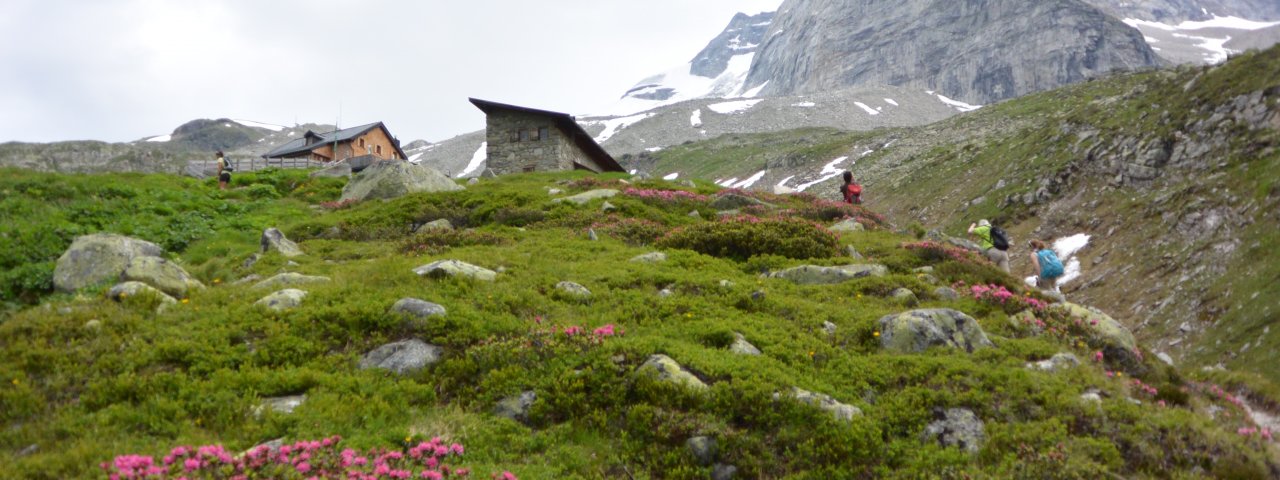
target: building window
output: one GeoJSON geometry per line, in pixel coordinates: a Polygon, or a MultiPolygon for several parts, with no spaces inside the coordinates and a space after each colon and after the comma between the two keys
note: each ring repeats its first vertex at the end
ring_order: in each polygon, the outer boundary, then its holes
{"type": "Polygon", "coordinates": [[[363,149],[366,145],[366,142],[364,138],[360,138],[359,141],[359,147],[363,149]]]}
{"type": "Polygon", "coordinates": [[[522,129],[519,132],[520,141],[529,141],[530,139],[530,132],[531,131],[522,129]]]}
{"type": "Polygon", "coordinates": [[[537,169],[535,164],[528,164],[530,165],[525,165],[523,168],[523,172],[527,173],[529,172],[533,172],[537,169]]]}
{"type": "Polygon", "coordinates": [[[549,127],[540,127],[538,131],[539,139],[541,141],[549,140],[549,127]]]}
{"type": "Polygon", "coordinates": [[[516,131],[512,131],[511,143],[512,142],[518,142],[519,140],[519,130],[514,130],[516,131]]]}
{"type": "Polygon", "coordinates": [[[376,154],[379,156],[383,155],[382,154],[382,146],[380,145],[376,145],[375,148],[376,154]]]}

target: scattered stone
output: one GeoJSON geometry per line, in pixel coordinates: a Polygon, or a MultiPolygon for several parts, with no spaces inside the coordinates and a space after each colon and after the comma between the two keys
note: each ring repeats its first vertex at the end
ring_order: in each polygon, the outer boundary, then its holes
{"type": "Polygon", "coordinates": [[[16,454],[17,458],[26,457],[34,454],[39,451],[39,444],[32,444],[25,447],[16,454]]]}
{"type": "Polygon", "coordinates": [[[617,210],[617,207],[607,201],[604,201],[601,207],[601,211],[606,213],[617,210]]]}
{"type": "Polygon", "coordinates": [[[834,267],[827,267],[807,265],[790,268],[761,275],[767,278],[780,278],[802,285],[813,285],[836,284],[859,278],[874,276],[884,276],[888,274],[888,269],[884,265],[868,264],[857,264],[834,267]]]}
{"type": "Polygon", "coordinates": [[[418,275],[432,278],[455,277],[464,277],[482,281],[493,282],[496,278],[497,272],[456,260],[440,260],[429,264],[418,267],[413,270],[418,275]]]}
{"type": "Polygon", "coordinates": [[[87,330],[94,331],[100,330],[102,323],[99,319],[91,319],[84,324],[83,328],[87,330]]]}
{"type": "Polygon", "coordinates": [[[133,281],[127,281],[118,284],[109,289],[107,296],[115,301],[122,302],[127,298],[136,298],[142,296],[153,296],[159,300],[160,304],[157,311],[162,310],[168,305],[176,304],[177,300],[161,291],[141,282],[133,281]]]}
{"type": "Polygon", "coordinates": [[[719,217],[731,217],[736,216],[741,214],[741,211],[737,209],[730,210],[722,210],[716,212],[719,217]]]}
{"type": "Polygon", "coordinates": [[[734,340],[729,349],[732,353],[744,355],[760,355],[761,351],[746,340],[745,336],[740,333],[734,332],[734,340]]]}
{"type": "Polygon", "coordinates": [[[442,355],[443,348],[429,344],[417,339],[410,339],[383,345],[366,354],[360,361],[358,367],[360,369],[369,369],[376,368],[388,370],[399,375],[411,374],[439,361],[442,355]]]}
{"type": "Polygon", "coordinates": [[[353,177],[344,188],[341,197],[342,201],[351,200],[392,199],[413,193],[426,192],[442,192],[463,190],[463,187],[438,171],[426,166],[412,164],[402,161],[376,161],[353,177]]]}
{"type": "Polygon", "coordinates": [[[691,180],[685,180],[681,181],[681,185],[691,188],[696,188],[696,184],[691,180]]]}
{"type": "MultiPolygon", "coordinates": [[[[811,392],[794,386],[793,389],[786,395],[802,403],[817,407],[830,413],[836,420],[843,421],[851,421],[853,417],[862,415],[862,411],[857,407],[839,402],[829,396],[824,394],[811,392]]],[[[784,394],[776,392],[773,396],[774,401],[780,399],[784,394]]]]}
{"type": "Polygon", "coordinates": [[[563,190],[562,190],[558,188],[551,188],[549,189],[548,190],[548,194],[552,196],[559,195],[563,193],[563,190]]]}
{"type": "Polygon", "coordinates": [[[676,293],[668,287],[661,289],[658,293],[659,298],[667,298],[672,296],[676,293]]]}
{"type": "Polygon", "coordinates": [[[641,373],[654,376],[657,380],[682,385],[697,390],[707,390],[707,385],[668,356],[661,354],[653,354],[636,371],[641,373]]]}
{"type": "Polygon", "coordinates": [[[752,292],[751,297],[753,301],[759,301],[763,300],[766,296],[765,292],[761,290],[757,290],[752,292]]]}
{"type": "Polygon", "coordinates": [[[1070,353],[1059,353],[1044,361],[1027,363],[1025,368],[1055,373],[1076,367],[1080,364],[1079,359],[1074,355],[1070,353]]]}
{"type": "Polygon", "coordinates": [[[261,252],[266,253],[273,249],[279,252],[286,257],[290,258],[304,255],[304,252],[300,249],[296,243],[288,239],[281,231],[273,227],[265,230],[260,239],[261,252]]]}
{"type": "Polygon", "coordinates": [[[723,288],[732,288],[736,286],[737,285],[733,282],[728,280],[723,279],[719,281],[719,286],[723,288]]]}
{"type": "Polygon", "coordinates": [[[141,256],[132,258],[120,276],[122,281],[137,281],[145,283],[158,289],[173,297],[186,297],[190,290],[201,289],[205,286],[176,264],[160,257],[141,256]]]}
{"type": "Polygon", "coordinates": [[[926,266],[913,269],[913,273],[919,273],[930,274],[934,272],[934,267],[930,266],[926,266]]]}
{"type": "Polygon", "coordinates": [[[300,264],[292,260],[288,260],[286,263],[286,267],[287,266],[295,267],[300,265],[300,264]]]}
{"type": "Polygon", "coordinates": [[[645,263],[649,263],[651,264],[665,262],[668,258],[667,254],[660,252],[651,252],[631,258],[629,262],[645,263]]]}
{"type": "Polygon", "coordinates": [[[254,266],[261,258],[261,254],[257,253],[252,253],[242,264],[242,268],[248,269],[254,266]]]}
{"type": "Polygon", "coordinates": [[[249,275],[230,283],[233,285],[242,285],[259,281],[263,278],[257,274],[251,274],[249,275]]]}
{"type": "Polygon", "coordinates": [[[962,349],[971,353],[975,350],[994,346],[976,320],[961,312],[950,309],[924,309],[895,314],[887,315],[878,320],[880,331],[880,342],[883,348],[903,353],[920,353],[933,346],[944,346],[962,349]]]}
{"type": "Polygon", "coordinates": [[[479,179],[477,177],[473,177],[469,179],[468,178],[467,184],[471,186],[477,185],[479,183],[479,179]]]}
{"type": "Polygon", "coordinates": [[[276,288],[284,286],[295,286],[328,282],[332,280],[328,277],[318,276],[311,276],[290,272],[276,275],[260,282],[254,285],[252,289],[263,289],[276,288]]]}
{"type": "Polygon", "coordinates": [[[697,219],[702,219],[702,217],[699,211],[695,210],[693,210],[686,216],[697,219]]]}
{"type": "Polygon", "coordinates": [[[391,312],[410,316],[421,319],[433,316],[445,316],[447,312],[444,306],[414,298],[404,298],[397,301],[390,309],[391,312]]]}
{"type": "Polygon", "coordinates": [[[850,257],[855,260],[860,260],[865,259],[856,249],[853,245],[846,245],[844,251],[846,256],[850,257]]]}
{"type": "Polygon", "coordinates": [[[534,391],[524,391],[518,395],[505,398],[498,402],[493,413],[497,416],[510,419],[519,422],[524,423],[528,421],[528,411],[536,400],[537,396],[534,391]]]}
{"type": "Polygon", "coordinates": [[[163,249],[157,245],[146,241],[114,234],[93,234],[76,238],[56,262],[53,278],[54,288],[62,292],[73,292],[80,289],[105,282],[118,280],[130,261],[138,257],[160,257],[163,253],[163,249]]]}
{"type": "Polygon", "coordinates": [[[255,304],[272,310],[279,311],[295,308],[301,305],[303,300],[306,296],[307,292],[296,289],[285,289],[273,293],[259,300],[255,304]]]}
{"type": "Polygon", "coordinates": [[[860,232],[865,231],[865,226],[853,219],[846,219],[829,227],[829,230],[840,233],[855,232],[860,232]]]}
{"type": "Polygon", "coordinates": [[[901,288],[897,288],[890,293],[890,298],[896,302],[908,306],[916,306],[919,302],[917,297],[911,289],[901,288]]]}
{"type": "Polygon", "coordinates": [[[589,228],[588,231],[588,237],[590,241],[598,241],[598,236],[594,230],[593,228],[589,228]]]}
{"type": "Polygon", "coordinates": [[[924,441],[936,441],[944,447],[957,447],[972,454],[980,451],[985,439],[985,431],[983,422],[979,419],[975,413],[967,409],[953,408],[943,411],[939,409],[935,410],[935,421],[928,425],[922,435],[924,441]]]}
{"type": "Polygon", "coordinates": [[[1098,343],[1103,344],[1101,350],[1108,362],[1118,366],[1127,373],[1132,374],[1144,373],[1145,369],[1137,351],[1137,343],[1135,337],[1124,325],[1102,312],[1093,308],[1070,303],[1052,304],[1049,309],[1066,314],[1067,318],[1079,318],[1092,336],[1090,343],[1098,343]]]}
{"type": "Polygon", "coordinates": [[[589,289],[577,283],[568,281],[562,281],[556,284],[555,288],[560,291],[570,296],[583,299],[592,297],[592,293],[589,289]]]}
{"type": "Polygon", "coordinates": [[[621,191],[614,189],[597,189],[571,196],[555,199],[552,203],[557,203],[570,202],[578,205],[582,205],[594,200],[609,198],[618,195],[621,191]]]}
{"type": "Polygon", "coordinates": [[[263,399],[262,403],[253,409],[253,413],[254,417],[259,417],[268,409],[274,412],[284,414],[291,414],[294,410],[305,402],[306,396],[303,395],[276,397],[263,399]]]}
{"type": "Polygon", "coordinates": [[[721,464],[717,463],[713,467],[711,478],[713,480],[731,480],[736,477],[737,467],[729,464],[721,464]]]}
{"type": "Polygon", "coordinates": [[[449,219],[441,218],[418,226],[414,231],[417,232],[427,232],[435,230],[450,231],[456,229],[449,219]]]}
{"type": "Polygon", "coordinates": [[[833,323],[829,321],[824,321],[822,325],[822,330],[829,335],[834,335],[836,332],[838,327],[833,323]]]}
{"type": "Polygon", "coordinates": [[[754,198],[743,195],[735,194],[726,194],[720,196],[711,202],[709,206],[714,209],[719,210],[735,210],[751,206],[760,206],[772,208],[774,206],[754,198]]]}
{"type": "Polygon", "coordinates": [[[934,295],[944,300],[953,301],[959,299],[959,295],[957,291],[949,287],[939,287],[933,290],[934,295]]]}
{"type": "Polygon", "coordinates": [[[1171,356],[1164,352],[1157,352],[1156,355],[1158,359],[1170,366],[1175,366],[1174,362],[1171,356]]]}
{"type": "Polygon", "coordinates": [[[1102,401],[1099,391],[1092,389],[1087,391],[1080,396],[1081,400],[1089,402],[1098,403],[1102,401]]]}
{"type": "Polygon", "coordinates": [[[718,452],[718,448],[717,441],[713,438],[706,436],[695,436],[685,441],[686,447],[697,461],[698,465],[703,466],[711,465],[716,459],[718,452]]]}

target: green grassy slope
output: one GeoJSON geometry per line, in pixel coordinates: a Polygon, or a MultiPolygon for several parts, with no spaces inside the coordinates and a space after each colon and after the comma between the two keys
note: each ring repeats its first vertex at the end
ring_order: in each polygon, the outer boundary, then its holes
{"type": "MultiPolygon", "coordinates": [[[[739,467],[739,478],[1077,478],[1109,475],[1127,478],[1265,478],[1280,472],[1269,443],[1235,431],[1250,424],[1239,407],[1147,356],[1140,378],[1160,393],[1145,393],[1107,361],[1091,362],[1096,340],[1065,318],[1041,335],[1008,320],[1026,301],[1018,280],[964,255],[953,257],[940,248],[904,248],[917,240],[889,232],[871,212],[799,196],[756,195],[781,207],[780,213],[749,208],[755,218],[713,220],[715,187],[686,188],[654,180],[633,185],[649,191],[611,197],[615,212],[602,214],[600,200],[581,206],[551,203],[548,186],[574,193],[600,187],[626,188],[614,177],[594,178],[579,173],[518,175],[487,180],[460,192],[412,195],[397,200],[318,209],[308,206],[335,198],[333,188],[274,171],[245,180],[247,187],[222,196],[206,185],[164,176],[56,176],[10,171],[11,183],[64,192],[51,202],[24,189],[24,229],[71,224],[97,215],[71,214],[88,193],[110,184],[136,192],[101,229],[132,227],[138,236],[169,231],[144,228],[190,208],[235,208],[238,220],[215,220],[190,241],[167,244],[177,259],[210,287],[159,314],[136,301],[111,302],[96,288],[71,296],[24,289],[37,304],[5,315],[0,327],[0,463],[17,478],[98,477],[97,464],[123,453],[163,454],[176,444],[220,443],[238,451],[272,438],[310,439],[337,434],[352,447],[402,448],[406,439],[439,436],[468,445],[461,463],[483,476],[506,469],[524,478],[706,478],[711,467],[699,466],[683,445],[690,436],[707,435],[719,440],[719,461],[739,467]],[[877,319],[909,308],[888,297],[895,288],[911,289],[927,308],[954,308],[975,317],[996,345],[974,353],[938,348],[919,354],[888,353],[879,346],[877,319]],[[360,356],[386,341],[417,338],[445,347],[445,360],[419,373],[403,377],[355,367],[360,356]],[[854,261],[837,253],[848,244],[890,273],[829,286],[799,286],[758,274],[800,264],[841,265],[854,261]],[[269,276],[285,270],[332,277],[332,282],[304,287],[310,294],[298,309],[277,313],[251,305],[267,293],[233,281],[250,274],[269,276]],[[921,439],[937,408],[971,408],[985,423],[987,441],[976,455],[921,439]],[[711,386],[701,393],[633,373],[654,353],[670,355],[711,386]],[[410,270],[437,259],[456,259],[501,271],[494,283],[420,278],[410,270]],[[279,226],[308,253],[293,265],[274,253],[245,268],[262,226],[279,226]],[[865,412],[845,424],[812,407],[772,397],[794,386],[830,395],[865,412]],[[933,288],[956,283],[1005,285],[1016,293],[1015,300],[942,299],[933,288]],[[491,416],[497,401],[529,389],[538,394],[527,425],[491,416]],[[447,307],[446,317],[412,322],[387,312],[402,297],[417,297],[447,307]],[[1028,370],[1024,364],[1069,351],[1086,360],[1079,368],[1055,374],[1028,370]],[[293,414],[253,413],[263,398],[304,393],[307,399],[293,414]],[[872,231],[837,236],[798,217],[829,225],[846,214],[861,219],[872,231]],[[443,218],[469,228],[463,232],[409,234],[408,225],[443,218]],[[595,328],[611,324],[625,334],[595,339],[563,333],[569,327],[595,328]],[[553,286],[568,279],[592,290],[589,301],[560,295],[553,286]],[[764,352],[745,357],[726,350],[736,331],[764,352]],[[627,260],[658,249],[671,255],[663,264],[636,264],[627,260]],[[279,199],[251,194],[270,183],[279,199]],[[1099,404],[1079,398],[1092,388],[1102,394],[1099,404]],[[175,213],[157,212],[155,203],[164,201],[175,213]],[[682,237],[693,250],[672,247],[682,237]],[[710,255],[695,250],[721,246],[710,255]]],[[[37,254],[21,266],[48,261],[37,254]]]]}

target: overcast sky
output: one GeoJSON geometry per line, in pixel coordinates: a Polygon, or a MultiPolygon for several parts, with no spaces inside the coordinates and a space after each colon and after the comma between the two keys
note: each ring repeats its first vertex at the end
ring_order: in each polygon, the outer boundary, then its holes
{"type": "Polygon", "coordinates": [[[275,124],[334,123],[340,115],[343,127],[383,120],[402,141],[421,139],[436,141],[484,128],[483,115],[466,101],[468,96],[582,115],[608,106],[638,80],[688,61],[725,27],[735,12],[755,13],[776,10],[780,0],[5,0],[0,29],[0,141],[44,142],[83,139],[126,141],[170,133],[178,125],[196,118],[236,118],[275,124]]]}

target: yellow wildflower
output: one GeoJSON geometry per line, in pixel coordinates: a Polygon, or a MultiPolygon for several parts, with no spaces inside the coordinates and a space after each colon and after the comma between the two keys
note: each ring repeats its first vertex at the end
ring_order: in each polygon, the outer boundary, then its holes
{"type": "Polygon", "coordinates": [[[189,303],[189,299],[185,298],[184,297],[181,301],[182,304],[187,304],[189,303]]]}
{"type": "Polygon", "coordinates": [[[878,337],[880,336],[880,332],[878,331],[874,331],[873,334],[874,337],[878,337]]]}
{"type": "Polygon", "coordinates": [[[17,384],[18,386],[20,382],[19,379],[15,378],[12,380],[12,384],[16,386],[17,384]]]}
{"type": "Polygon", "coordinates": [[[214,284],[218,284],[222,282],[222,279],[218,278],[215,278],[213,281],[214,284]]]}

